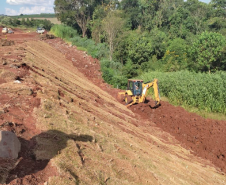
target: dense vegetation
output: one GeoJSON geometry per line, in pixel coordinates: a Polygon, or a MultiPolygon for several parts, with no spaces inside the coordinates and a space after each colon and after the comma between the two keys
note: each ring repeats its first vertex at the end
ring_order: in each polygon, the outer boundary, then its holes
{"type": "Polygon", "coordinates": [[[78,47],[78,49],[86,51],[90,55],[94,58],[98,58],[99,59],[107,57],[108,53],[108,50],[106,44],[102,43],[100,43],[96,44],[95,41],[91,40],[92,39],[82,38],[80,37],[76,30],[71,27],[62,25],[55,25],[51,28],[51,32],[56,36],[66,40],[66,41],[70,42],[78,47]]]}
{"type": "Polygon", "coordinates": [[[38,28],[36,27],[41,27],[47,29],[45,30],[50,30],[53,25],[50,20],[44,19],[45,20],[31,18],[29,17],[26,18],[22,16],[21,15],[22,19],[16,18],[17,17],[0,16],[0,21],[1,25],[8,26],[19,27],[17,26],[31,27],[38,28]]]}
{"type": "Polygon", "coordinates": [[[226,72],[218,72],[210,75],[203,73],[198,73],[186,71],[179,71],[177,72],[156,72],[146,73],[140,76],[140,78],[146,81],[149,81],[156,77],[160,81],[159,86],[162,96],[168,97],[171,102],[175,104],[193,107],[197,107],[202,110],[209,112],[217,112],[226,114],[226,80],[225,82],[226,76],[226,72]]]}
{"type": "MultiPolygon", "coordinates": [[[[225,11],[226,5],[224,1],[218,0],[213,0],[208,4],[195,0],[187,0],[185,3],[183,0],[169,1],[162,0],[158,1],[128,0],[119,1],[115,0],[94,1],[78,0],[69,1],[55,0],[55,9],[57,16],[63,23],[72,27],[85,38],[86,42],[91,44],[94,51],[95,46],[89,38],[95,41],[97,46],[101,43],[106,43],[108,46],[108,58],[102,58],[101,63],[104,80],[116,87],[124,88],[128,78],[139,76],[145,80],[150,80],[155,77],[159,79],[160,89],[163,95],[168,97],[174,104],[184,104],[202,109],[208,111],[226,113],[225,104],[226,94],[224,93],[226,76],[224,71],[226,70],[226,16],[225,11]]],[[[88,45],[82,47],[88,47],[88,45]]]]}

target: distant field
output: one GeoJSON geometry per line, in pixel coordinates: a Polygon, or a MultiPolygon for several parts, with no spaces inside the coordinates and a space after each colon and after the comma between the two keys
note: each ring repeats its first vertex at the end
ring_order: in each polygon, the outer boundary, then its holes
{"type": "Polygon", "coordinates": [[[32,15],[27,15],[13,16],[9,16],[15,18],[20,18],[18,19],[23,18],[56,18],[55,14],[30,14],[32,15]]]}
{"type": "Polygon", "coordinates": [[[57,20],[56,16],[55,18],[32,18],[35,19],[44,20],[45,19],[51,21],[51,23],[56,24],[61,24],[61,22],[57,20]]]}
{"type": "MultiPolygon", "coordinates": [[[[56,19],[58,18],[43,18],[39,17],[41,18],[33,18],[33,19],[46,20],[44,19],[51,21],[51,23],[56,24],[61,24],[61,22],[56,19]]],[[[20,22],[22,19],[23,18],[19,18],[20,22]]],[[[30,16],[29,19],[31,19],[30,16]]],[[[26,19],[27,19],[27,18],[26,17],[26,19]]]]}
{"type": "Polygon", "coordinates": [[[61,24],[61,22],[57,20],[56,16],[54,15],[56,14],[30,14],[32,15],[27,15],[13,16],[9,16],[13,18],[19,18],[17,19],[22,20],[22,18],[28,19],[26,18],[32,19],[30,18],[43,20],[45,19],[49,20],[54,24],[61,24]]]}

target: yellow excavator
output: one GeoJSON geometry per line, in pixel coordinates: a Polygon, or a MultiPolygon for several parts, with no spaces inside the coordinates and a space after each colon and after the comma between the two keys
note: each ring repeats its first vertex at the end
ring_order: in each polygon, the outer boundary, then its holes
{"type": "Polygon", "coordinates": [[[132,105],[137,103],[141,103],[145,102],[148,90],[151,87],[153,87],[155,96],[155,106],[151,108],[155,108],[159,106],[160,104],[160,98],[158,84],[158,80],[156,79],[152,80],[154,81],[144,83],[143,80],[129,79],[128,81],[127,90],[122,92],[119,92],[118,95],[118,100],[122,102],[125,101],[125,102],[127,106],[128,107],[132,105]]]}

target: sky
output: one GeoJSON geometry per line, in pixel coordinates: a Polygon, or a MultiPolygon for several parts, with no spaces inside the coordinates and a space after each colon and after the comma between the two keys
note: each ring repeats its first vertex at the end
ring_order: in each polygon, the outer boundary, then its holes
{"type": "MultiPolygon", "coordinates": [[[[54,4],[54,0],[0,0],[0,14],[11,15],[30,14],[51,13],[54,13],[53,4],[54,4]]],[[[208,3],[211,1],[209,0],[198,0],[200,1],[208,3]]]]}
{"type": "Polygon", "coordinates": [[[0,14],[11,15],[30,14],[51,13],[54,13],[53,4],[54,6],[54,0],[0,0],[0,14]]]}

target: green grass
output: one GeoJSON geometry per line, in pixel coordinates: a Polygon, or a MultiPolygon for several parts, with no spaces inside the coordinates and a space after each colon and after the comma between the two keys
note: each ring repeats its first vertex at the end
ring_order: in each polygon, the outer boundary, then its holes
{"type": "Polygon", "coordinates": [[[87,53],[87,49],[82,47],[77,47],[78,50],[82,51],[86,51],[87,53]]]}
{"type": "Polygon", "coordinates": [[[94,58],[96,58],[100,59],[108,56],[109,52],[108,47],[105,45],[107,44],[99,43],[96,44],[92,39],[84,38],[83,38],[79,35],[78,34],[76,30],[71,27],[62,25],[54,25],[51,29],[51,33],[52,33],[57,37],[59,37],[63,39],[67,42],[69,42],[78,47],[79,50],[85,51],[94,58]]]}
{"type": "Polygon", "coordinates": [[[72,28],[68,26],[60,25],[54,25],[51,29],[50,31],[57,37],[59,37],[66,40],[66,41],[70,41],[68,40],[78,35],[76,30],[75,30],[72,28]]]}
{"type": "Polygon", "coordinates": [[[70,39],[73,45],[75,45],[80,48],[85,48],[87,50],[88,54],[92,56],[93,58],[97,58],[99,59],[107,57],[109,55],[109,51],[107,45],[103,43],[97,43],[97,44],[91,39],[85,38],[81,38],[80,36],[76,36],[70,39]]]}
{"type": "Polygon", "coordinates": [[[170,103],[177,105],[184,106],[190,108],[195,108],[201,111],[226,114],[226,72],[221,72],[214,74],[197,73],[185,71],[181,71],[179,72],[173,72],[169,73],[159,72],[151,72],[143,74],[139,77],[145,81],[149,81],[156,77],[159,81],[159,86],[161,95],[167,97],[170,103]]]}

